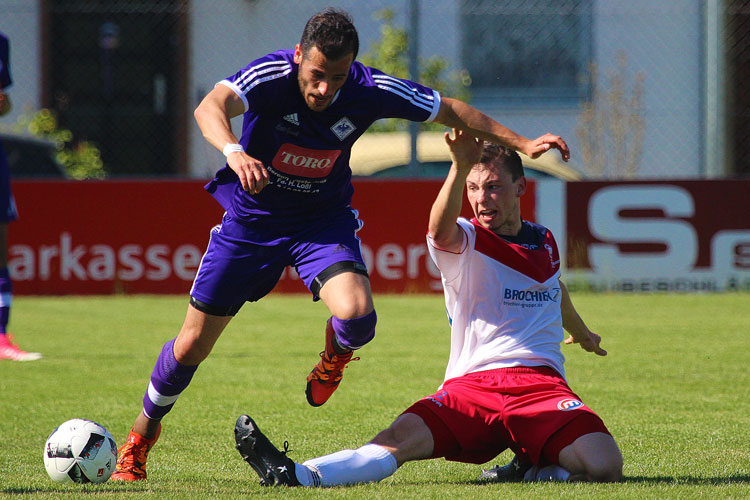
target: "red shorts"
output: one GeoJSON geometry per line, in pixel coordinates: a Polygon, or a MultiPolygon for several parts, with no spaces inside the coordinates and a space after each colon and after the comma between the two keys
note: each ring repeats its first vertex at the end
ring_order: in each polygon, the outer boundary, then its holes
{"type": "Polygon", "coordinates": [[[404,412],[419,415],[431,430],[435,444],[432,458],[444,457],[449,460],[480,464],[488,461],[510,447],[522,460],[540,465],[558,462],[559,451],[583,435],[594,432],[609,433],[602,420],[573,393],[563,378],[553,369],[546,367],[514,367],[472,373],[446,381],[438,392],[417,402],[404,412]]]}

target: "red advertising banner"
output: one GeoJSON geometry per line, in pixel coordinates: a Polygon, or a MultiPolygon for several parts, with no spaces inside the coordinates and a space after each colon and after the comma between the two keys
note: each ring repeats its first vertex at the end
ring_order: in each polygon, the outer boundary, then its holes
{"type": "Polygon", "coordinates": [[[574,284],[599,290],[640,291],[706,291],[750,288],[750,180],[698,180],[692,181],[575,182],[567,184],[567,274],[575,276],[574,284]]]}
{"type": "MultiPolygon", "coordinates": [[[[222,209],[203,188],[205,181],[144,180],[140,181],[13,181],[13,189],[21,218],[10,225],[9,265],[16,294],[188,293],[208,240],[210,229],[221,221],[222,209]]],[[[374,293],[428,292],[440,290],[439,274],[428,257],[425,240],[429,210],[441,184],[441,180],[356,180],[353,205],[364,222],[360,235],[374,293]]],[[[287,270],[274,291],[288,293],[307,292],[292,270],[287,270]]],[[[535,184],[531,182],[521,204],[525,218],[535,220],[535,184]]],[[[466,203],[463,214],[470,215],[471,211],[466,203]]]]}

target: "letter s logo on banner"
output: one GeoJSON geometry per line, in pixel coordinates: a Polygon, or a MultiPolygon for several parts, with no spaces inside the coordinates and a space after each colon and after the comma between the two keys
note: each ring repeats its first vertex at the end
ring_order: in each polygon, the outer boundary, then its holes
{"type": "Polygon", "coordinates": [[[676,219],[681,217],[688,218],[694,216],[694,205],[692,195],[681,187],[673,185],[647,185],[625,186],[620,185],[600,189],[591,196],[588,214],[589,227],[593,236],[604,243],[592,243],[589,249],[590,262],[594,270],[613,273],[619,275],[627,275],[636,269],[642,274],[663,274],[668,271],[677,274],[690,272],[695,264],[698,253],[697,234],[690,222],[676,219]],[[666,247],[664,251],[629,253],[623,252],[616,244],[637,243],[659,244],[666,247]],[[627,210],[661,210],[665,218],[641,219],[621,218],[621,212],[627,210]]]}
{"type": "Polygon", "coordinates": [[[273,167],[284,173],[299,177],[314,178],[319,178],[326,177],[331,171],[336,160],[341,153],[341,150],[318,150],[305,148],[291,144],[285,143],[281,147],[275,156],[272,162],[273,167]]]}

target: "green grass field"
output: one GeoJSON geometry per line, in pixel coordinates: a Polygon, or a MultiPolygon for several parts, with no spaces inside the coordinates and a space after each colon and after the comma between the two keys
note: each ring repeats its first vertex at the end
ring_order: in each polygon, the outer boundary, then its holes
{"type": "MultiPolygon", "coordinates": [[[[105,425],[121,445],[138,411],[158,350],[179,330],[187,298],[145,296],[16,298],[11,326],[22,348],[44,352],[44,360],[27,363],[0,362],[0,496],[19,498],[250,498],[403,499],[572,498],[581,499],[750,498],[750,294],[682,295],[573,295],[574,302],[591,328],[602,335],[609,356],[600,359],[574,346],[563,346],[570,385],[606,422],[623,451],[625,482],[617,484],[476,484],[481,466],[436,460],[409,463],[382,483],[314,490],[263,488],[233,447],[233,425],[238,415],[248,412],[278,447],[288,439],[293,460],[304,459],[363,444],[414,401],[433,392],[441,382],[448,352],[448,331],[442,296],[376,296],[379,322],[376,340],[360,352],[362,359],[350,365],[340,389],[324,407],[309,408],[304,397],[305,378],[322,347],[325,308],[304,296],[273,296],[245,307],[235,318],[166,419],[162,437],[149,458],[149,481],[135,484],[63,485],[51,481],[44,470],[41,453],[48,433],[69,418],[89,418],[105,425]]],[[[507,451],[490,464],[506,462],[512,456],[507,451]]]]}

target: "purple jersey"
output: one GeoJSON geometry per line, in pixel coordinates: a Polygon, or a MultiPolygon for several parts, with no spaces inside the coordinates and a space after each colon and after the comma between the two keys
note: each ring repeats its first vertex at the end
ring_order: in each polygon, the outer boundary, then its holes
{"type": "Polygon", "coordinates": [[[349,206],[353,192],[349,162],[352,145],[374,121],[383,118],[402,118],[414,121],[430,121],[436,117],[440,104],[439,92],[413,82],[393,77],[354,61],[345,82],[327,109],[316,113],[308,108],[299,89],[298,66],[293,60],[294,51],[284,50],[269,54],[252,62],[242,70],[220,82],[235,91],[246,105],[240,142],[249,155],[263,162],[270,174],[270,183],[259,193],[254,195],[243,191],[235,173],[226,165],[206,187],[233,217],[246,222],[268,222],[273,234],[295,230],[309,221],[349,206]]]}

